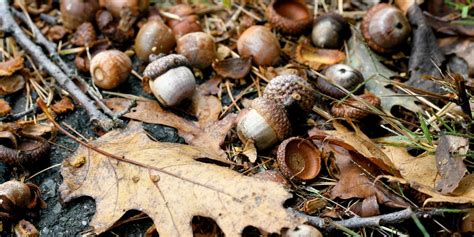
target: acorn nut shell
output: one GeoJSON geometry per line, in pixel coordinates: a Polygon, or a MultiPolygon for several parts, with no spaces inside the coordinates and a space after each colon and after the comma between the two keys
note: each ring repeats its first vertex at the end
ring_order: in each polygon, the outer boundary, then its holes
{"type": "Polygon", "coordinates": [[[125,81],[129,75],[132,69],[132,63],[129,57],[124,53],[118,50],[106,50],[95,55],[92,59],[90,63],[90,71],[94,84],[100,88],[109,90],[115,88],[125,81]]]}
{"type": "Polygon", "coordinates": [[[176,43],[175,38],[170,28],[160,21],[152,20],[144,24],[140,29],[136,37],[134,47],[137,56],[140,60],[144,62],[148,62],[150,54],[157,54],[164,53],[166,54],[172,51],[176,43]]]}
{"type": "Polygon", "coordinates": [[[287,108],[296,105],[299,110],[305,113],[309,113],[311,111],[316,99],[315,95],[315,91],[312,85],[299,76],[290,74],[285,74],[276,77],[271,80],[266,87],[264,91],[263,96],[268,99],[274,100],[275,102],[283,105],[287,108]]]}
{"type": "Polygon", "coordinates": [[[382,3],[374,6],[368,10],[361,23],[361,31],[370,48],[379,53],[387,53],[395,51],[404,43],[406,42],[411,32],[411,28],[408,20],[403,13],[397,8],[388,4],[382,3]]]}
{"type": "Polygon", "coordinates": [[[171,54],[159,58],[149,64],[145,69],[144,76],[150,79],[149,81],[149,85],[152,92],[161,104],[166,107],[176,106],[183,101],[183,100],[192,96],[195,90],[196,84],[195,78],[193,72],[188,67],[189,63],[185,56],[175,54],[171,54]]]}
{"type": "Polygon", "coordinates": [[[252,26],[242,33],[237,42],[237,47],[239,54],[243,57],[247,57],[252,56],[252,61],[256,64],[262,66],[268,66],[275,65],[279,61],[281,48],[278,40],[274,34],[267,28],[263,26],[252,26]]]}
{"type": "Polygon", "coordinates": [[[279,145],[277,153],[277,161],[281,171],[283,175],[290,179],[295,179],[299,181],[308,181],[313,179],[319,174],[321,166],[321,155],[319,150],[312,143],[312,142],[302,138],[297,137],[293,137],[285,140],[279,145]]]}
{"type": "Polygon", "coordinates": [[[270,4],[267,9],[266,14],[269,21],[273,26],[281,31],[281,32],[289,34],[298,34],[302,32],[310,26],[312,22],[312,13],[304,3],[297,0],[272,0],[270,4]]]}
{"type": "MultiPolygon", "coordinates": [[[[349,91],[352,91],[357,88],[360,84],[364,82],[363,75],[357,70],[347,65],[343,64],[334,64],[327,68],[326,69],[323,74],[325,75],[326,79],[322,78],[318,78],[316,82],[316,87],[322,92],[335,98],[341,98],[347,95],[346,93],[334,85],[332,84],[337,84],[342,87],[349,91]]],[[[359,90],[354,92],[357,93],[363,90],[363,88],[361,85],[359,90]]]]}
{"type": "Polygon", "coordinates": [[[316,47],[321,48],[337,49],[341,47],[343,43],[351,34],[349,25],[345,19],[340,15],[335,13],[327,13],[317,18],[312,30],[311,38],[313,43],[316,47]]]}
{"type": "Polygon", "coordinates": [[[213,38],[209,34],[202,32],[193,32],[185,35],[178,39],[177,43],[177,47],[176,51],[187,58],[191,66],[201,69],[209,67],[212,63],[216,57],[216,46],[213,38]]]}
{"type": "Polygon", "coordinates": [[[271,100],[261,97],[255,99],[252,103],[250,110],[245,113],[239,120],[237,124],[237,135],[244,141],[251,139],[255,142],[257,149],[265,149],[286,138],[290,134],[291,126],[285,110],[283,106],[271,100]]]}
{"type": "Polygon", "coordinates": [[[81,24],[88,21],[92,21],[94,19],[95,15],[99,8],[98,0],[61,0],[60,7],[61,15],[64,27],[70,30],[74,30],[81,24]]]}

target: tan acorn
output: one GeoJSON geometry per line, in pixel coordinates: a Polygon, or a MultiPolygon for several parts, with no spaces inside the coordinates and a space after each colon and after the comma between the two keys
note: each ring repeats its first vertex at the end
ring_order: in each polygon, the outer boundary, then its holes
{"type": "Polygon", "coordinates": [[[247,57],[252,56],[252,60],[255,64],[263,66],[268,66],[275,65],[279,61],[281,49],[278,40],[274,34],[267,28],[263,26],[252,26],[242,33],[238,40],[237,44],[237,48],[239,53],[242,57],[247,57]]]}
{"type": "Polygon", "coordinates": [[[97,87],[108,90],[116,88],[118,86],[126,80],[131,72],[132,68],[132,63],[129,57],[124,53],[118,50],[106,50],[95,55],[92,59],[90,63],[90,72],[94,83],[97,87]]]}

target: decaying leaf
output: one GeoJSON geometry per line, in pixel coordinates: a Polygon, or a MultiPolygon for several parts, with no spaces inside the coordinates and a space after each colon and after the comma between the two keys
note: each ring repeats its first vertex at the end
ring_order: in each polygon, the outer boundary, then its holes
{"type": "Polygon", "coordinates": [[[448,37],[450,38],[445,38],[438,40],[439,45],[445,54],[455,54],[459,57],[463,58],[468,64],[469,68],[469,75],[474,77],[474,39],[469,38],[448,37]]]}
{"type": "Polygon", "coordinates": [[[5,99],[0,99],[0,117],[2,117],[10,113],[12,109],[11,108],[7,101],[3,100],[5,99]]]}
{"type": "Polygon", "coordinates": [[[223,77],[235,79],[239,79],[244,77],[248,74],[250,70],[252,65],[251,62],[252,58],[250,57],[245,57],[243,58],[230,58],[219,61],[212,64],[213,69],[217,72],[216,73],[223,77]]]}
{"type": "Polygon", "coordinates": [[[319,70],[331,65],[339,63],[345,60],[346,56],[344,53],[338,50],[326,49],[315,48],[310,46],[309,42],[302,41],[297,45],[295,53],[295,58],[297,62],[308,65],[315,70],[319,70]]]}
{"type": "MultiPolygon", "coordinates": [[[[188,144],[208,149],[221,158],[220,161],[227,161],[227,156],[221,147],[226,135],[235,123],[236,118],[236,114],[229,114],[221,120],[217,120],[221,111],[221,105],[216,96],[208,95],[208,85],[204,82],[194,95],[192,99],[192,104],[189,109],[191,114],[197,117],[199,121],[191,121],[177,115],[170,111],[161,108],[158,102],[152,101],[138,101],[136,107],[130,112],[124,115],[124,117],[137,120],[148,123],[165,125],[173,127],[177,129],[179,135],[183,137],[188,144]]],[[[125,99],[114,98],[106,101],[108,107],[116,111],[123,111],[130,102],[125,99]]]]}
{"type": "Polygon", "coordinates": [[[55,113],[60,114],[65,113],[65,112],[74,110],[74,105],[71,100],[67,97],[63,97],[61,100],[55,103],[51,106],[50,107],[55,113]]]}
{"type": "Polygon", "coordinates": [[[0,78],[0,95],[5,96],[3,95],[8,95],[16,92],[24,88],[25,84],[25,79],[23,75],[16,73],[16,74],[9,76],[7,76],[0,78]]]}
{"type": "Polygon", "coordinates": [[[23,68],[24,59],[22,56],[18,56],[10,59],[4,62],[0,62],[0,76],[9,76],[13,74],[15,72],[23,68]]]}
{"type": "Polygon", "coordinates": [[[96,213],[90,224],[97,234],[105,231],[128,210],[139,210],[149,215],[154,221],[160,236],[192,236],[191,219],[195,216],[203,216],[213,218],[227,236],[239,236],[245,226],[252,225],[269,232],[279,232],[281,228],[296,226],[304,220],[295,217],[281,205],[290,195],[282,186],[274,182],[267,182],[244,176],[226,168],[195,161],[194,159],[214,156],[209,150],[193,146],[171,143],[153,142],[147,137],[140,124],[131,122],[125,130],[111,131],[90,144],[129,160],[143,164],[145,168],[108,158],[81,146],[74,155],[63,162],[61,173],[64,180],[60,187],[61,200],[68,201],[79,196],[90,196],[96,200],[96,213]]]}
{"type": "Polygon", "coordinates": [[[381,99],[381,106],[383,111],[391,116],[391,111],[394,106],[400,106],[415,113],[421,111],[421,108],[415,103],[416,99],[414,97],[406,96],[401,96],[387,87],[391,86],[391,78],[397,75],[397,74],[386,67],[378,60],[380,60],[379,56],[372,53],[361,37],[360,33],[354,31],[350,40],[349,41],[349,56],[348,63],[361,72],[366,80],[366,89],[377,96],[381,99]]]}
{"type": "Polygon", "coordinates": [[[436,162],[438,170],[440,177],[437,181],[436,185],[436,189],[443,194],[447,194],[452,192],[458,185],[460,181],[464,176],[467,171],[466,167],[463,161],[465,156],[469,149],[469,140],[463,137],[448,135],[442,135],[439,140],[438,146],[436,150],[436,162]]]}

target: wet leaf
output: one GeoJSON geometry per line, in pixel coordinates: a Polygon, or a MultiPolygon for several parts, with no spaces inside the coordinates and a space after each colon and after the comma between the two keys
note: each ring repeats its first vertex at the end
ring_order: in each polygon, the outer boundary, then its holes
{"type": "Polygon", "coordinates": [[[448,135],[442,135],[439,140],[437,149],[436,150],[436,162],[438,170],[440,177],[436,183],[436,189],[443,194],[447,194],[452,192],[458,185],[460,181],[464,176],[467,171],[466,167],[463,161],[469,149],[469,140],[463,137],[448,135]]]}
{"type": "Polygon", "coordinates": [[[55,113],[60,114],[65,113],[68,111],[73,111],[74,109],[74,105],[71,100],[67,97],[63,97],[61,100],[55,103],[51,106],[50,107],[55,113]]]}
{"type": "Polygon", "coordinates": [[[326,49],[315,48],[310,46],[309,42],[301,41],[296,48],[295,57],[296,61],[309,66],[315,70],[319,70],[324,68],[330,65],[336,64],[342,62],[346,57],[344,53],[338,50],[326,49]]]}
{"type": "Polygon", "coordinates": [[[401,95],[388,88],[389,87],[393,86],[390,80],[393,77],[397,76],[397,74],[386,67],[380,62],[380,57],[372,53],[361,37],[360,33],[354,32],[351,34],[353,35],[349,41],[349,50],[348,63],[361,72],[366,80],[365,86],[367,90],[374,94],[381,99],[381,106],[383,111],[391,116],[391,111],[394,106],[400,106],[412,112],[421,112],[421,108],[415,103],[416,99],[409,96],[399,96],[401,95]]]}
{"type": "Polygon", "coordinates": [[[0,76],[9,76],[11,75],[15,72],[23,68],[24,58],[20,56],[19,57],[15,57],[3,62],[0,62],[0,76]]]}
{"type": "Polygon", "coordinates": [[[211,158],[215,156],[207,149],[181,144],[154,142],[147,137],[140,124],[131,122],[127,129],[110,132],[90,144],[125,158],[145,165],[146,168],[110,159],[81,146],[74,155],[63,162],[61,173],[64,180],[60,187],[61,198],[66,202],[81,196],[89,196],[96,200],[96,213],[90,223],[96,234],[102,233],[115,223],[127,210],[140,210],[152,218],[160,236],[192,236],[191,219],[196,215],[213,218],[227,236],[239,236],[245,226],[252,225],[269,232],[279,232],[282,227],[293,227],[304,221],[295,217],[282,206],[283,202],[292,196],[282,186],[274,182],[262,181],[251,177],[247,177],[226,168],[195,161],[195,159],[205,157],[211,158]]]}
{"type": "Polygon", "coordinates": [[[8,102],[3,99],[0,99],[0,117],[2,117],[8,115],[11,111],[12,109],[8,103],[8,102]]]}
{"type": "Polygon", "coordinates": [[[226,59],[216,62],[213,63],[212,66],[216,73],[223,77],[235,79],[239,79],[245,77],[250,71],[252,65],[251,62],[252,58],[250,57],[246,57],[242,58],[230,58],[226,59]]]}

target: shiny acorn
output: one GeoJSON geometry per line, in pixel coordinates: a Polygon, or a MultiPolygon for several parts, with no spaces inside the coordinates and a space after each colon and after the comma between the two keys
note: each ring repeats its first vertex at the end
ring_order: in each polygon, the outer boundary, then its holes
{"type": "Polygon", "coordinates": [[[70,30],[74,30],[80,25],[85,22],[91,21],[94,19],[95,15],[99,8],[98,0],[62,0],[60,3],[60,8],[62,20],[64,27],[70,30]]]}
{"type": "Polygon", "coordinates": [[[242,114],[237,123],[237,134],[241,140],[246,141],[250,139],[254,141],[256,148],[262,150],[267,148],[288,137],[291,131],[291,126],[285,110],[283,106],[273,101],[262,97],[260,97],[252,101],[250,109],[242,114]]]}
{"type": "Polygon", "coordinates": [[[298,34],[302,32],[310,26],[312,22],[312,14],[304,2],[296,0],[272,0],[266,11],[266,15],[271,25],[279,30],[284,33],[291,34],[298,34]]]}
{"type": "Polygon", "coordinates": [[[144,62],[148,62],[150,54],[153,54],[168,53],[172,51],[176,43],[175,38],[170,28],[163,23],[159,21],[155,20],[150,20],[145,24],[141,27],[136,37],[135,42],[134,49],[137,56],[140,60],[144,62]]]}
{"type": "MultiPolygon", "coordinates": [[[[316,87],[322,92],[335,98],[341,98],[347,95],[346,93],[334,85],[332,84],[336,84],[344,88],[349,91],[353,91],[355,89],[364,82],[363,75],[357,70],[347,65],[343,64],[335,64],[327,68],[323,73],[326,78],[319,77],[316,82],[316,87]]],[[[357,93],[363,90],[362,84],[358,91],[353,92],[357,93]]]]}
{"type": "Polygon", "coordinates": [[[275,35],[267,28],[263,26],[252,26],[244,31],[237,41],[237,48],[239,53],[241,57],[247,57],[252,56],[252,62],[260,66],[268,66],[275,65],[279,61],[281,48],[280,47],[279,42],[275,35]]]}
{"type": "Polygon", "coordinates": [[[351,34],[349,25],[345,19],[341,15],[334,13],[327,13],[317,18],[313,27],[311,37],[313,43],[316,47],[321,48],[336,49],[341,48],[343,43],[351,34]]]}
{"type": "Polygon", "coordinates": [[[116,88],[118,86],[126,80],[131,72],[132,68],[132,63],[130,58],[124,53],[118,50],[107,50],[99,53],[93,57],[90,63],[90,71],[94,84],[99,88],[108,90],[116,88]]]}
{"type": "Polygon", "coordinates": [[[196,87],[196,81],[193,73],[189,68],[189,61],[183,55],[175,54],[172,54],[157,58],[146,67],[144,72],[144,76],[150,79],[149,82],[149,86],[152,92],[161,104],[166,107],[176,106],[183,101],[183,100],[192,96],[196,87]]]}
{"type": "Polygon", "coordinates": [[[388,4],[382,3],[376,5],[369,9],[363,19],[360,27],[363,35],[370,48],[379,53],[387,53],[395,51],[403,44],[406,42],[411,32],[411,28],[408,20],[403,13],[397,8],[388,4]]]}
{"type": "Polygon", "coordinates": [[[209,67],[217,56],[216,47],[214,40],[209,34],[202,32],[193,32],[185,35],[178,39],[176,51],[187,58],[191,66],[196,68],[203,69],[209,67]]]}

